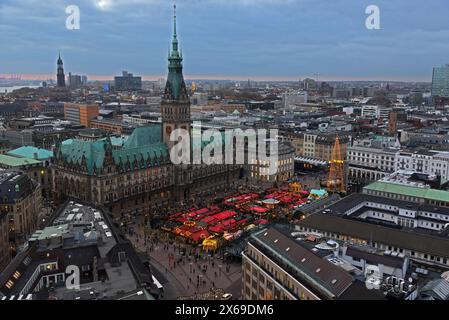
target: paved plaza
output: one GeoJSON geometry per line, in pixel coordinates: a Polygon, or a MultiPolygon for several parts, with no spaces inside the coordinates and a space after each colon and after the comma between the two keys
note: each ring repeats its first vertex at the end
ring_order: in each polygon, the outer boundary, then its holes
{"type": "Polygon", "coordinates": [[[138,222],[128,231],[128,237],[132,242],[138,251],[144,252],[149,256],[151,265],[155,276],[164,286],[164,299],[175,299],[179,297],[192,297],[195,295],[205,293],[215,289],[221,289],[225,292],[232,294],[234,299],[239,299],[241,294],[241,281],[242,274],[241,263],[228,261],[224,258],[222,253],[208,254],[198,247],[173,241],[167,239],[167,234],[162,231],[156,230],[144,230],[143,223],[138,222]]]}

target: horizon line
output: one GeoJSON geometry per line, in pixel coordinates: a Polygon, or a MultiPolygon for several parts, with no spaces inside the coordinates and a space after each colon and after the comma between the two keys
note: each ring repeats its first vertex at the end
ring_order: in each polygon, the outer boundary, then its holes
{"type": "MultiPolygon", "coordinates": [[[[319,82],[334,81],[357,81],[361,82],[365,81],[382,82],[418,82],[431,83],[431,76],[378,76],[366,77],[319,75],[313,74],[315,75],[302,75],[297,77],[287,76],[251,76],[221,75],[185,75],[185,80],[196,81],[202,80],[215,81],[262,81],[271,81],[278,82],[287,81],[291,82],[303,80],[307,78],[315,80],[319,82]]],[[[0,74],[0,78],[5,78],[9,79],[20,78],[20,80],[37,81],[44,81],[51,80],[56,81],[56,76],[52,74],[0,74]]],[[[114,81],[114,77],[119,75],[101,75],[87,74],[88,81],[114,81]]],[[[166,75],[138,75],[134,74],[134,76],[141,76],[143,81],[157,81],[162,79],[166,79],[166,75]]],[[[80,75],[87,75],[85,74],[77,74],[80,75]]]]}

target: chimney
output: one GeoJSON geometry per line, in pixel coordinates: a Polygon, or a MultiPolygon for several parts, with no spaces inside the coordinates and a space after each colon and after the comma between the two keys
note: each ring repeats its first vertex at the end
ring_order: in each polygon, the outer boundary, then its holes
{"type": "Polygon", "coordinates": [[[36,159],[37,161],[38,157],[38,153],[34,152],[36,153],[33,153],[33,159],[36,159]]]}

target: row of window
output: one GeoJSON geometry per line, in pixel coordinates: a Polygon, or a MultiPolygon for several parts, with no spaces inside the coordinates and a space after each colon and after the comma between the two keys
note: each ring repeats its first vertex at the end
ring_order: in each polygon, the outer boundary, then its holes
{"type": "MultiPolygon", "coordinates": [[[[422,253],[418,253],[414,251],[407,251],[401,248],[395,247],[391,245],[386,245],[374,242],[373,247],[383,250],[387,250],[397,252],[403,254],[409,254],[411,257],[440,263],[448,265],[448,259],[446,258],[422,253]]],[[[301,231],[310,232],[318,232],[322,233],[326,236],[334,239],[346,241],[350,241],[353,243],[357,243],[366,245],[369,243],[365,240],[351,237],[352,236],[341,235],[329,232],[325,232],[311,228],[301,227],[300,228],[301,231]]]]}

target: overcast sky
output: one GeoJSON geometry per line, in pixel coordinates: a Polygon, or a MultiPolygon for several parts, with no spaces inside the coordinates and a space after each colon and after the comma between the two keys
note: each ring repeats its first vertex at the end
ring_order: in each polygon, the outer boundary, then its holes
{"type": "MultiPolygon", "coordinates": [[[[204,0],[178,0],[178,33],[184,57],[185,75],[192,78],[249,78],[296,79],[317,74],[320,79],[397,79],[430,81],[433,66],[449,64],[449,0],[204,0]],[[368,5],[377,5],[380,9],[381,30],[368,30],[365,26],[366,15],[365,10],[368,5]]],[[[0,0],[0,74],[35,74],[54,75],[58,51],[61,50],[66,72],[108,77],[126,70],[140,75],[159,77],[167,73],[167,54],[172,32],[173,0],[0,0]],[[65,23],[67,16],[64,9],[69,5],[77,5],[81,12],[81,30],[66,30],[65,23]]]]}

